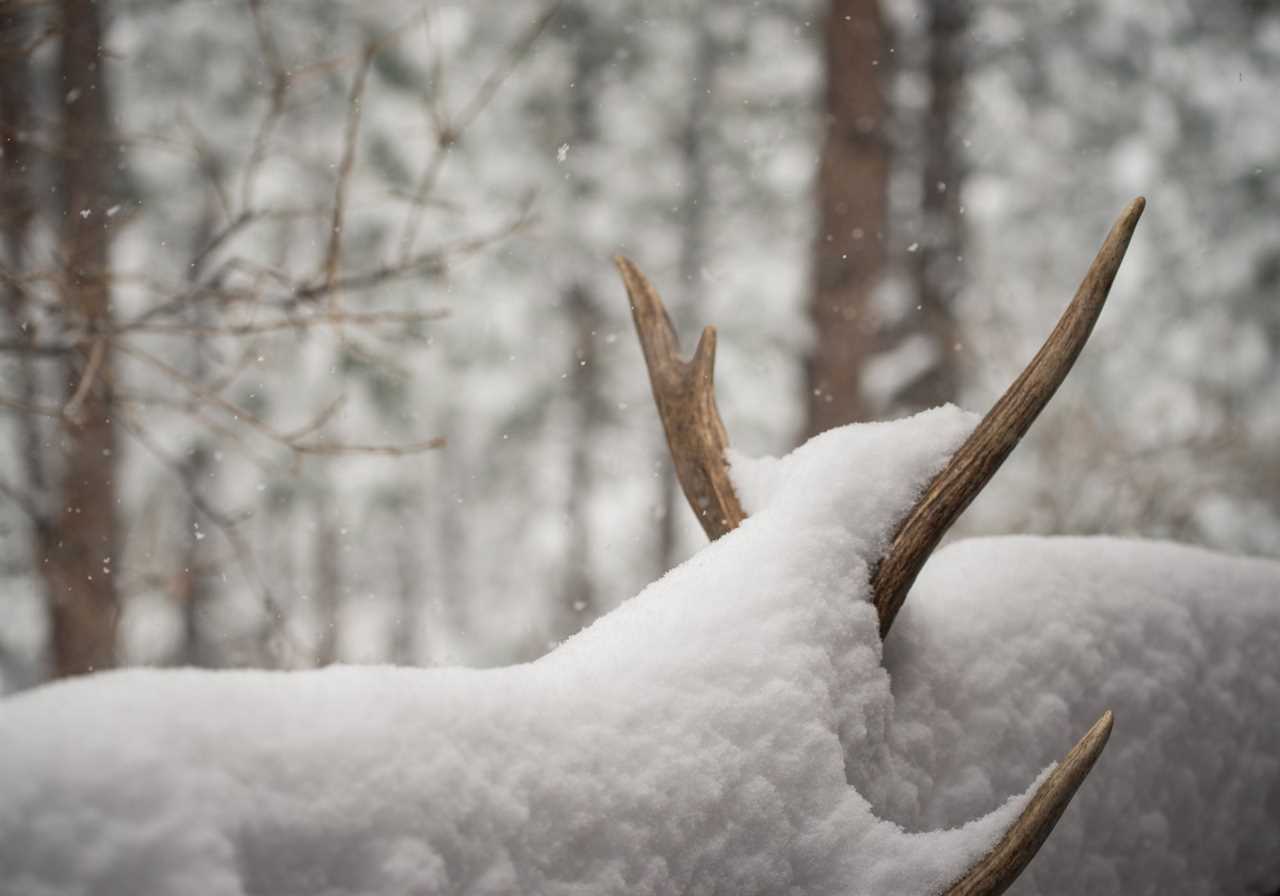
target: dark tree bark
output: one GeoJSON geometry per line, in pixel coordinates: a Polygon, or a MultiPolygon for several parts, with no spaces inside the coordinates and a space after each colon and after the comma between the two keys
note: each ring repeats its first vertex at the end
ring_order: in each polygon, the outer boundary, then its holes
{"type": "MultiPolygon", "coordinates": [[[[103,337],[85,346],[72,363],[66,383],[68,409],[60,433],[63,467],[57,517],[47,538],[40,564],[49,588],[54,673],[59,676],[80,674],[114,665],[119,604],[114,569],[119,563],[118,546],[112,345],[103,337]]],[[[62,209],[60,244],[63,301],[69,313],[91,332],[109,329],[111,321],[110,265],[111,217],[118,154],[113,135],[103,47],[102,4],[91,0],[60,0],[61,37],[59,97],[63,104],[58,176],[62,209]]]]}
{"type": "MultiPolygon", "coordinates": [[[[588,517],[590,499],[595,488],[592,452],[605,416],[598,366],[597,341],[601,327],[601,312],[585,277],[572,275],[564,288],[563,301],[573,336],[573,362],[570,379],[571,425],[567,514],[570,529],[562,597],[552,635],[557,639],[567,637],[595,618],[597,609],[595,581],[590,568],[592,526],[588,517]]],[[[599,74],[610,61],[611,41],[597,27],[592,6],[585,1],[567,5],[560,14],[563,31],[572,43],[574,86],[569,103],[570,143],[581,152],[598,139],[596,108],[599,74]]],[[[595,187],[589,178],[577,178],[573,183],[574,202],[589,202],[595,187]]]]}
{"type": "MultiPolygon", "coordinates": [[[[185,529],[176,597],[183,623],[183,636],[178,651],[177,662],[182,665],[198,667],[213,667],[221,664],[214,644],[205,631],[205,623],[214,591],[207,537],[201,526],[207,522],[194,496],[208,493],[216,474],[211,449],[201,433],[182,460],[179,472],[188,498],[185,510],[185,529]]],[[[213,325],[207,303],[195,302],[187,309],[186,315],[194,328],[190,340],[189,376],[193,382],[204,382],[209,374],[207,329],[213,325]]],[[[217,205],[212,191],[206,191],[203,210],[194,243],[198,246],[207,245],[216,233],[217,205]]],[[[187,276],[188,286],[195,287],[199,267],[191,266],[187,276]]],[[[221,175],[216,167],[209,167],[208,174],[215,183],[221,175]]]]}
{"type": "Polygon", "coordinates": [[[908,317],[912,332],[925,334],[936,353],[933,363],[895,397],[896,411],[911,412],[953,401],[957,398],[959,373],[955,348],[957,333],[953,300],[962,282],[962,257],[964,249],[964,225],[961,204],[964,163],[957,133],[966,65],[964,39],[969,10],[964,0],[932,0],[928,5],[928,40],[927,75],[930,97],[922,134],[925,155],[922,172],[922,231],[918,250],[909,256],[918,312],[908,317]]]}
{"type": "Polygon", "coordinates": [[[890,149],[886,130],[888,114],[886,89],[889,60],[889,35],[877,0],[830,0],[824,27],[826,70],[824,135],[817,183],[818,225],[813,254],[813,278],[810,308],[816,338],[808,364],[808,429],[811,434],[868,417],[869,409],[861,385],[860,368],[878,328],[873,306],[874,292],[886,265],[890,149]]]}
{"type": "MultiPolygon", "coordinates": [[[[185,507],[182,558],[182,567],[177,578],[176,599],[180,607],[182,622],[182,640],[178,649],[177,661],[179,665],[198,667],[213,667],[219,664],[214,646],[205,633],[205,621],[211,594],[205,534],[201,528],[203,520],[195,502],[190,500],[185,507]]],[[[203,444],[197,444],[183,461],[181,474],[189,495],[205,491],[211,468],[210,450],[203,444]]],[[[198,373],[203,373],[198,362],[195,366],[198,373]]]]}
{"type": "MultiPolygon", "coordinates": [[[[29,242],[36,213],[35,201],[37,173],[29,142],[35,127],[32,103],[34,90],[28,47],[35,33],[33,9],[22,4],[0,3],[0,235],[3,266],[18,275],[26,269],[29,242]]],[[[50,522],[47,513],[49,472],[42,446],[41,422],[37,415],[28,413],[14,416],[18,456],[24,481],[20,484],[28,500],[36,532],[34,542],[39,543],[50,522]]],[[[34,344],[37,331],[29,317],[28,297],[18,278],[6,278],[3,295],[4,320],[13,343],[34,344]]],[[[39,362],[50,368],[61,364],[55,356],[38,361],[34,354],[18,352],[12,360],[14,398],[27,408],[38,404],[39,362]]]]}

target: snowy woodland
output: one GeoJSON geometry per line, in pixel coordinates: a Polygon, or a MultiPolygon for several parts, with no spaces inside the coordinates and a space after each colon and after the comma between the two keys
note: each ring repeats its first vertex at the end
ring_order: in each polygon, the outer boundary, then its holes
{"type": "Polygon", "coordinates": [[[1265,1],[1029,4],[1002,0],[655,0],[0,0],[0,896],[587,893],[1280,893],[1280,160],[1280,7],[1265,1]],[[1023,381],[1034,398],[997,401],[1053,332],[1023,381]]]}

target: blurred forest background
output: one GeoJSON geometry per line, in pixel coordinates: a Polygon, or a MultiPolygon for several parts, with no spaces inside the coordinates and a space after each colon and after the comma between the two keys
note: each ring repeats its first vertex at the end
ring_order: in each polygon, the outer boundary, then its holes
{"type": "Polygon", "coordinates": [[[1060,3],[834,0],[506,0],[0,0],[0,694],[58,676],[131,663],[302,668],[336,661],[487,665],[534,658],[688,556],[703,540],[674,483],[612,254],[630,255],[659,287],[689,345],[705,322],[720,326],[718,398],[734,446],[753,453],[784,453],[808,433],[851,420],[890,418],[949,400],[983,412],[1031,355],[1072,293],[1112,219],[1134,194],[1151,203],[1091,346],[1058,398],[961,526],[965,532],[1117,533],[1176,539],[1241,553],[1280,556],[1280,15],[1267,0],[1060,3]]]}

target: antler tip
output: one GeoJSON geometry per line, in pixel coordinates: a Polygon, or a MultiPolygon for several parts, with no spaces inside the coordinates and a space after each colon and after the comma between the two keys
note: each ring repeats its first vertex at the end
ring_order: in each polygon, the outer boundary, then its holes
{"type": "Polygon", "coordinates": [[[1059,773],[1063,779],[1065,795],[1064,808],[1065,803],[1084,780],[1109,740],[1114,724],[1114,715],[1110,710],[1106,710],[1087,732],[1068,753],[1059,768],[1059,773]]]}
{"type": "Polygon", "coordinates": [[[1020,816],[991,851],[971,867],[965,875],[945,891],[945,896],[995,896],[1005,892],[1039,850],[1085,779],[1105,746],[1111,732],[1114,719],[1111,710],[1106,710],[1038,789],[1020,816]]]}
{"type": "Polygon", "coordinates": [[[1087,742],[1091,743],[1101,741],[1097,744],[1099,750],[1104,746],[1112,731],[1114,724],[1114,713],[1108,709],[1102,715],[1093,725],[1081,743],[1087,742]]]}
{"type": "Polygon", "coordinates": [[[713,377],[717,343],[717,332],[715,326],[707,325],[702,331],[691,362],[694,375],[710,384],[713,377]]]}
{"type": "Polygon", "coordinates": [[[1138,196],[1131,200],[1125,208],[1120,219],[1125,229],[1131,232],[1144,211],[1146,204],[1146,199],[1142,196],[1138,196]]]}
{"type": "MultiPolygon", "coordinates": [[[[656,291],[635,263],[625,256],[617,253],[612,259],[619,273],[628,296],[633,315],[648,316],[658,316],[661,320],[661,328],[674,347],[675,337],[667,317],[666,309],[656,291]]],[[[637,316],[636,321],[643,345],[645,341],[645,329],[637,316]]]]}

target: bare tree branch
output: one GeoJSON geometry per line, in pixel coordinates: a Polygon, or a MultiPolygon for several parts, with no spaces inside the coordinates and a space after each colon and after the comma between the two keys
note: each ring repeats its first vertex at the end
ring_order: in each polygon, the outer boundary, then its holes
{"type": "MultiPolygon", "coordinates": [[[[445,441],[439,437],[393,445],[348,443],[327,441],[304,442],[304,437],[323,426],[323,419],[310,421],[294,433],[283,433],[276,430],[260,417],[189,378],[186,374],[150,353],[135,346],[123,345],[120,351],[163,373],[200,401],[217,408],[238,422],[245,424],[258,433],[300,455],[349,455],[362,454],[395,457],[422,452],[441,447],[445,441]]],[[[319,418],[327,418],[333,414],[332,408],[325,408],[319,418]]]]}
{"type": "Polygon", "coordinates": [[[192,505],[221,535],[230,548],[246,582],[256,591],[264,613],[270,638],[278,639],[287,637],[287,632],[283,624],[286,614],[270,585],[262,575],[252,548],[237,527],[249,517],[234,517],[213,506],[191,483],[183,473],[182,465],[161,449],[131,415],[123,415],[122,428],[161,465],[175,476],[192,505]]]}
{"type": "Polygon", "coordinates": [[[441,172],[448,153],[489,104],[505,81],[527,56],[537,41],[563,6],[563,0],[554,0],[510,46],[504,58],[488,75],[451,122],[444,108],[444,79],[439,53],[435,54],[432,82],[435,87],[429,108],[436,131],[436,143],[413,191],[401,234],[399,254],[402,264],[411,257],[419,234],[423,208],[441,172]]]}
{"type": "Polygon", "coordinates": [[[47,526],[49,521],[47,516],[40,507],[39,502],[35,496],[19,489],[0,478],[0,494],[9,499],[19,507],[28,517],[32,524],[38,528],[47,526]]]}
{"type": "Polygon", "coordinates": [[[242,174],[240,189],[240,204],[242,209],[252,208],[252,197],[258,171],[266,155],[266,148],[277,125],[284,113],[286,97],[291,84],[291,77],[282,63],[274,37],[262,11],[262,0],[247,0],[253,20],[261,56],[271,78],[271,86],[267,105],[256,129],[247,161],[242,174]]]}
{"type": "Polygon", "coordinates": [[[108,339],[102,335],[92,339],[90,351],[86,367],[71,397],[62,409],[63,415],[66,419],[75,422],[80,422],[82,406],[99,373],[105,356],[108,339]]]}
{"type": "Polygon", "coordinates": [[[348,99],[348,116],[344,136],[342,153],[337,170],[332,215],[327,249],[322,268],[322,285],[328,296],[330,313],[337,313],[339,291],[334,288],[339,267],[348,190],[353,168],[362,117],[362,110],[368,73],[379,46],[371,41],[365,46],[353,81],[348,99]]]}

